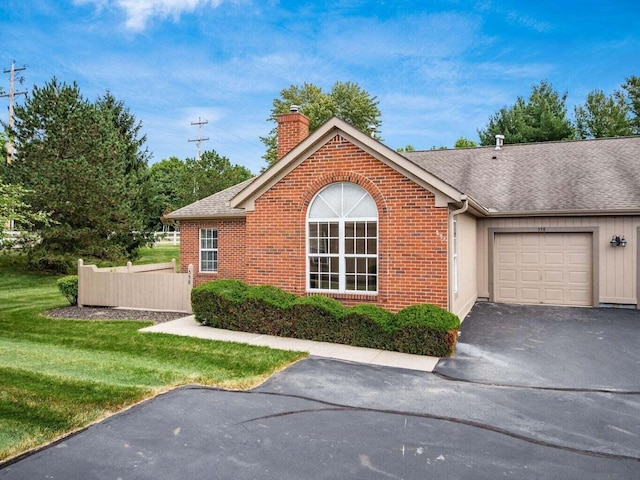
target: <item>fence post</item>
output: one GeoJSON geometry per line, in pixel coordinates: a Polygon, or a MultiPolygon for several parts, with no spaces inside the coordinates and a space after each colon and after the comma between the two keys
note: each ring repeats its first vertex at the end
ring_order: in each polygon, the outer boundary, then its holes
{"type": "Polygon", "coordinates": [[[193,282],[194,268],[192,264],[190,264],[189,263],[187,271],[188,277],[187,283],[188,281],[188,296],[187,303],[188,313],[193,313],[192,307],[191,304],[191,292],[193,288],[193,282]]]}
{"type": "Polygon", "coordinates": [[[171,261],[173,265],[173,273],[176,273],[176,259],[174,258],[173,257],[171,261]]]}
{"type": "Polygon", "coordinates": [[[128,261],[127,264],[127,272],[130,273],[131,273],[132,266],[132,262],[130,261],[128,261]]]}
{"type": "Polygon", "coordinates": [[[83,307],[82,298],[84,296],[83,287],[83,261],[82,259],[78,259],[78,296],[77,303],[78,307],[83,307]]]}

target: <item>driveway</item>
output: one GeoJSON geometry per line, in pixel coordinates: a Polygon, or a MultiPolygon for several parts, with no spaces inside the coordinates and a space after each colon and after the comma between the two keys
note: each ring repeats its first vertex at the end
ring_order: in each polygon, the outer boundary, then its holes
{"type": "MultiPolygon", "coordinates": [[[[548,372],[535,364],[545,350],[523,357],[522,342],[505,349],[505,340],[497,338],[500,328],[476,345],[470,332],[479,327],[478,319],[497,314],[494,305],[478,305],[463,325],[462,347],[449,369],[463,377],[465,365],[482,381],[455,380],[442,375],[312,357],[298,362],[250,392],[233,392],[193,387],[175,390],[119,414],[0,470],[0,479],[82,478],[87,479],[336,479],[406,479],[449,478],[477,480],[502,478],[625,479],[640,479],[640,393],[547,388],[553,382],[572,379],[548,372]],[[505,364],[511,363],[510,351],[523,369],[528,358],[542,387],[525,385],[526,373],[512,379],[517,386],[491,385],[491,379],[477,374],[485,357],[468,355],[469,350],[494,348],[490,339],[502,345],[505,364]]],[[[618,377],[616,373],[590,364],[591,354],[581,355],[582,368],[618,377]]],[[[630,392],[640,390],[637,369],[627,374],[637,381],[624,383],[630,392]]],[[[602,330],[602,340],[619,337],[617,332],[602,330]]],[[[596,386],[611,385],[610,380],[584,376],[597,380],[596,386]]],[[[544,339],[543,333],[531,334],[530,339],[544,339]]],[[[615,311],[624,318],[636,312],[615,311]]],[[[531,333],[521,326],[521,337],[531,333]]],[[[519,330],[513,323],[506,331],[519,330]]],[[[614,369],[623,364],[608,363],[614,369]]]]}
{"type": "Polygon", "coordinates": [[[455,357],[440,360],[435,370],[439,374],[452,378],[498,385],[516,385],[552,388],[623,391],[640,392],[640,310],[603,308],[597,309],[542,306],[515,306],[487,303],[477,303],[463,323],[455,357]]]}

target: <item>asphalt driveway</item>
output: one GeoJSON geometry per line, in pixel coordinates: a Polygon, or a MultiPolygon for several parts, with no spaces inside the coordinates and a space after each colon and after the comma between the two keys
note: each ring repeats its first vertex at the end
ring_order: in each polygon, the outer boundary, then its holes
{"type": "Polygon", "coordinates": [[[640,310],[604,308],[595,309],[540,306],[515,306],[487,303],[477,303],[463,323],[455,357],[440,360],[435,370],[439,374],[453,378],[498,385],[517,385],[553,388],[624,391],[640,391],[640,310]]]}
{"type": "MultiPolygon", "coordinates": [[[[257,389],[242,393],[194,387],[175,390],[130,409],[0,470],[0,479],[426,479],[426,478],[491,479],[518,478],[601,480],[602,479],[640,479],[640,382],[637,373],[637,353],[600,366],[609,348],[633,348],[622,340],[635,341],[633,321],[639,318],[635,311],[601,311],[603,315],[595,325],[590,318],[595,312],[578,309],[573,326],[581,325],[593,334],[576,334],[588,340],[594,336],[592,349],[574,349],[583,353],[579,358],[565,359],[564,373],[549,372],[554,362],[547,362],[545,345],[557,346],[548,353],[571,351],[542,317],[552,314],[552,309],[530,314],[543,323],[503,324],[490,333],[481,323],[509,309],[481,303],[463,325],[462,344],[455,359],[444,360],[442,368],[467,379],[459,380],[437,374],[309,357],[274,376],[257,389]],[[573,383],[569,370],[577,370],[579,366],[591,372],[578,382],[591,388],[567,390],[561,382],[573,383]],[[525,371],[517,376],[504,377],[512,363],[525,371]],[[601,390],[603,386],[625,387],[625,393],[601,390]],[[615,369],[636,367],[625,379],[615,369]],[[538,385],[527,385],[527,366],[538,385]],[[485,351],[482,357],[468,352],[485,351]],[[501,354],[503,366],[494,355],[501,354]],[[506,343],[508,337],[520,343],[506,343]],[[555,333],[549,340],[544,332],[555,333]],[[493,374],[494,367],[503,373],[493,374]]],[[[555,353],[556,361],[564,360],[560,353],[555,353]]]]}

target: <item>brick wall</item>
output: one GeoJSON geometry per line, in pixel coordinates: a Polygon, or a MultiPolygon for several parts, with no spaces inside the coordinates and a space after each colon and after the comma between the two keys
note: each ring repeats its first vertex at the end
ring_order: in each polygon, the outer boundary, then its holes
{"type": "Polygon", "coordinates": [[[251,284],[272,284],[299,295],[305,294],[306,279],[305,230],[307,207],[317,192],[330,183],[344,181],[356,183],[369,192],[378,205],[379,223],[379,267],[378,295],[374,297],[353,294],[345,295],[331,295],[348,305],[365,302],[376,304],[394,311],[412,304],[427,302],[447,308],[447,208],[435,207],[434,195],[358,148],[337,134],[334,138],[256,200],[254,212],[247,212],[246,223],[245,281],[251,284]]]}
{"type": "Polygon", "coordinates": [[[219,279],[233,278],[244,281],[245,261],[245,219],[230,219],[230,220],[192,221],[181,221],[181,238],[180,247],[181,271],[186,273],[189,263],[194,265],[194,287],[208,281],[219,279]],[[200,273],[199,268],[199,233],[201,228],[213,228],[218,230],[218,273],[200,273]]]}

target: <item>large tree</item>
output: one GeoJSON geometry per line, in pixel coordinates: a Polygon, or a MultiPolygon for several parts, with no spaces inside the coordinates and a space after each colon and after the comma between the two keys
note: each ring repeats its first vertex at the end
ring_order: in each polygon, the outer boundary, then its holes
{"type": "Polygon", "coordinates": [[[160,216],[237,184],[252,177],[251,173],[246,167],[232,164],[227,157],[222,156],[213,150],[203,152],[200,158],[188,158],[184,161],[174,157],[160,161],[150,166],[148,170],[149,174],[148,188],[150,199],[149,225],[155,230],[161,228],[160,216]]]}
{"type": "Polygon", "coordinates": [[[291,105],[297,105],[309,119],[309,128],[311,133],[334,115],[346,121],[365,133],[369,133],[372,128],[378,129],[381,124],[377,98],[361,88],[358,84],[350,82],[336,82],[329,93],[323,92],[321,88],[308,82],[299,86],[293,85],[281,91],[279,98],[274,99],[271,114],[268,120],[274,122],[274,126],[267,137],[261,137],[261,141],[266,145],[267,151],[263,157],[270,166],[277,161],[277,128],[276,115],[288,113],[291,105]]]}
{"type": "Polygon", "coordinates": [[[620,91],[615,91],[612,95],[608,96],[601,90],[594,90],[588,94],[585,104],[580,106],[575,106],[576,132],[576,136],[580,139],[624,136],[632,134],[632,126],[629,120],[629,109],[624,94],[620,91]]]}
{"type": "Polygon", "coordinates": [[[631,114],[630,123],[632,128],[633,134],[640,135],[640,77],[636,76],[628,77],[622,87],[626,94],[626,100],[631,114]]]}
{"type": "Polygon", "coordinates": [[[518,97],[514,105],[510,107],[504,107],[490,117],[486,127],[478,131],[481,145],[491,145],[495,143],[495,135],[500,134],[505,136],[505,143],[529,143],[569,139],[574,137],[574,130],[571,122],[567,117],[566,103],[567,93],[560,95],[547,81],[541,81],[539,85],[534,85],[528,100],[518,97]]]}
{"type": "Polygon", "coordinates": [[[108,94],[93,103],[84,98],[76,84],[59,83],[55,78],[41,87],[34,87],[23,104],[15,108],[15,125],[13,131],[17,153],[10,173],[14,183],[19,183],[31,192],[25,196],[25,201],[36,211],[52,211],[51,225],[36,221],[41,241],[31,253],[33,261],[42,267],[63,268],[74,257],[114,260],[134,257],[138,248],[146,242],[138,200],[140,175],[146,170],[146,154],[141,149],[144,138],[139,136],[139,125],[125,107],[108,94]]]}

